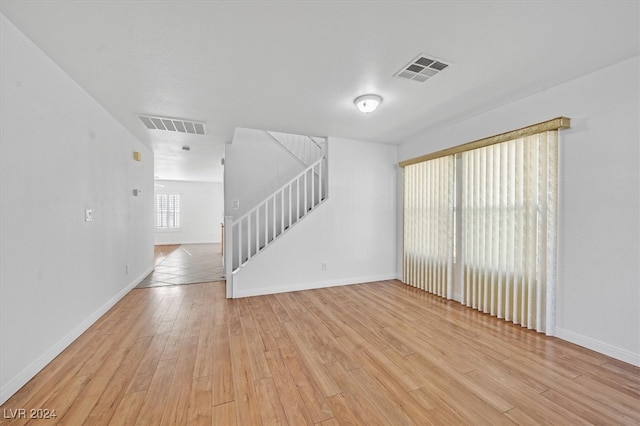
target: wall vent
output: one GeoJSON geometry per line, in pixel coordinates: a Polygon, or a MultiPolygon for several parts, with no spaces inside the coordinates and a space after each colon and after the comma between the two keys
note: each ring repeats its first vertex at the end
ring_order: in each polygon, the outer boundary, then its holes
{"type": "Polygon", "coordinates": [[[443,61],[421,54],[404,67],[397,72],[394,76],[420,82],[424,82],[436,75],[448,67],[450,65],[443,61]]]}
{"type": "Polygon", "coordinates": [[[202,135],[206,134],[206,126],[204,122],[189,120],[185,120],[165,117],[151,116],[146,116],[140,115],[139,117],[143,124],[150,130],[158,130],[194,134],[202,135]]]}

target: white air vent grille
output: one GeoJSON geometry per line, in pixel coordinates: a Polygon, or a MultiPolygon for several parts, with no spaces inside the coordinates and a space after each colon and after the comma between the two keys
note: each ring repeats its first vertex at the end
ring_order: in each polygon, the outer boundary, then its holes
{"type": "Polygon", "coordinates": [[[148,116],[139,115],[139,118],[146,127],[151,130],[157,130],[195,134],[202,135],[206,134],[206,127],[205,123],[191,120],[184,120],[166,117],[148,116]]]}
{"type": "Polygon", "coordinates": [[[420,82],[424,82],[430,78],[438,74],[450,65],[438,59],[428,57],[425,55],[421,54],[396,73],[394,76],[420,82]]]}

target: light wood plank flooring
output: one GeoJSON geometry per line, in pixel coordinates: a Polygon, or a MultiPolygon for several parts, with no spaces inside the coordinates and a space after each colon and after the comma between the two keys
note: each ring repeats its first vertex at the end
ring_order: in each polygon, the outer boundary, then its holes
{"type": "MultiPolygon", "coordinates": [[[[19,408],[56,410],[57,418],[33,424],[139,425],[188,424],[221,425],[288,425],[523,424],[640,424],[640,369],[554,338],[549,338],[393,281],[356,285],[226,301],[222,283],[135,289],[0,408],[5,418],[19,408]]],[[[4,418],[3,425],[30,424],[31,420],[4,418]]]]}

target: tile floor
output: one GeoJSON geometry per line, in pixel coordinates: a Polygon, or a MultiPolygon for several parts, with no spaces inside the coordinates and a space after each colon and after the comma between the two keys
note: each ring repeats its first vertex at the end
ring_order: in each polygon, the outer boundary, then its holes
{"type": "Polygon", "coordinates": [[[137,287],[142,288],[173,285],[189,284],[213,281],[224,281],[221,248],[221,244],[185,244],[176,247],[170,247],[166,250],[156,248],[156,265],[155,270],[142,281],[137,287]]]}

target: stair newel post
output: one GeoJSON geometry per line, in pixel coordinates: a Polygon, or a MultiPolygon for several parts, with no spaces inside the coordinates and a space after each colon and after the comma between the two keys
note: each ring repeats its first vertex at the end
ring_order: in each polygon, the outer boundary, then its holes
{"type": "Polygon", "coordinates": [[[242,229],[242,219],[240,219],[237,225],[238,229],[237,251],[238,257],[237,256],[238,261],[237,266],[240,267],[242,263],[243,252],[242,247],[243,249],[243,241],[244,241],[242,229]]]}
{"type": "Polygon", "coordinates": [[[234,297],[233,284],[233,243],[233,216],[224,216],[224,242],[223,262],[225,271],[226,287],[226,297],[229,299],[234,297]]]}

